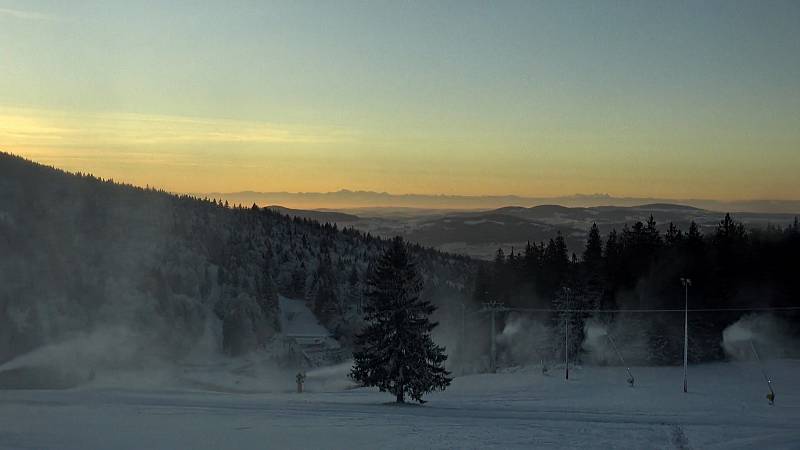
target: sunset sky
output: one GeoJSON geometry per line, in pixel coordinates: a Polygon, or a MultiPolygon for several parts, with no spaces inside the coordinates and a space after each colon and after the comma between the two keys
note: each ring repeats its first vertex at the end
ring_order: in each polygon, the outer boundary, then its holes
{"type": "Polygon", "coordinates": [[[659,198],[800,199],[800,1],[683,1],[363,2],[171,1],[0,1],[0,149],[66,169],[182,192],[375,190],[397,193],[552,196],[587,193],[659,198]]]}

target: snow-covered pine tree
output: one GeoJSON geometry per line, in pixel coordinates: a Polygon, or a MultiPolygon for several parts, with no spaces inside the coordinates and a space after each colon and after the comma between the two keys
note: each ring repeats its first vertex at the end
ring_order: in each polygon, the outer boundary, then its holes
{"type": "Polygon", "coordinates": [[[331,319],[340,316],[339,305],[339,295],[338,291],[339,283],[336,277],[336,273],[329,253],[326,251],[321,254],[319,263],[316,274],[316,288],[313,299],[313,310],[318,317],[325,323],[329,323],[331,319]]]}
{"type": "Polygon", "coordinates": [[[447,358],[444,348],[436,345],[429,334],[438,324],[430,321],[429,316],[437,309],[428,301],[419,298],[422,285],[419,275],[402,239],[397,236],[380,258],[367,280],[367,303],[365,307],[365,320],[368,324],[356,338],[357,350],[354,354],[354,365],[351,371],[351,378],[365,386],[376,386],[383,392],[387,391],[395,395],[398,403],[404,403],[406,394],[421,404],[423,394],[439,389],[444,390],[452,380],[442,364],[447,358]]]}
{"type": "Polygon", "coordinates": [[[290,298],[297,299],[305,298],[306,294],[306,270],[304,262],[301,262],[292,272],[287,294],[290,298]]]}

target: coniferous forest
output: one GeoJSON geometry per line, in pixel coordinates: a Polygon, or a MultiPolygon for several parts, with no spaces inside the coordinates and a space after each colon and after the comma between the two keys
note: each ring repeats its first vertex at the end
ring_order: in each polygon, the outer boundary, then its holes
{"type": "Polygon", "coordinates": [[[773,308],[770,313],[796,337],[800,331],[800,314],[795,310],[779,310],[800,305],[800,227],[797,219],[786,228],[747,229],[728,213],[713,232],[703,234],[694,222],[684,231],[669,223],[662,232],[652,217],[645,222],[638,221],[602,236],[596,225],[591,226],[582,254],[569,253],[563,237],[559,234],[547,242],[530,243],[520,252],[512,251],[507,255],[499,249],[493,263],[479,267],[474,292],[474,302],[500,301],[510,308],[548,323],[557,332],[553,344],[553,354],[563,354],[563,335],[560,324],[567,320],[575,337],[569,353],[579,355],[587,321],[593,320],[617,331],[620,337],[628,341],[640,341],[642,363],[673,364],[682,360],[683,344],[683,312],[686,292],[680,278],[689,278],[691,282],[688,292],[690,339],[689,359],[693,361],[719,360],[725,357],[722,347],[722,330],[746,315],[773,308]],[[578,310],[568,314],[561,310],[578,310]]]}
{"type": "MultiPolygon", "coordinates": [[[[0,152],[0,361],[5,361],[43,345],[97,330],[111,330],[112,335],[124,334],[126,342],[137,341],[136,352],[173,359],[192,352],[202,342],[232,356],[265,347],[279,333],[278,294],[308,300],[315,314],[347,346],[360,326],[365,280],[373,262],[390,241],[354,230],[287,216],[255,206],[233,206],[216,200],[173,195],[156,189],[134,187],[82,174],[73,175],[0,152]]],[[[471,284],[473,261],[411,244],[410,252],[418,263],[426,299],[461,298],[471,284]]]]}
{"type": "MultiPolygon", "coordinates": [[[[363,327],[368,277],[390,240],[253,206],[229,205],[217,200],[173,195],[159,190],[125,185],[83,174],[70,174],[7,154],[0,154],[0,318],[0,362],[42,346],[92,330],[120,330],[139,343],[136,351],[172,358],[190,353],[202,342],[231,356],[267,347],[280,333],[277,295],[306,300],[316,315],[341,343],[352,350],[354,337],[363,327]]],[[[564,322],[572,335],[570,353],[580,358],[587,323],[600,322],[627,345],[639,348],[643,364],[674,364],[682,358],[684,288],[679,279],[690,277],[689,300],[690,316],[690,361],[705,361],[725,358],[720,337],[724,328],[761,308],[799,307],[800,231],[797,221],[785,228],[747,229],[728,214],[712,232],[703,232],[693,223],[685,230],[650,219],[601,235],[596,225],[591,228],[582,253],[570,253],[562,235],[505,254],[500,249],[491,263],[408,244],[422,280],[421,298],[439,307],[435,320],[443,322],[438,339],[448,345],[455,366],[486,358],[489,343],[487,314],[478,314],[485,302],[498,301],[511,310],[498,316],[498,334],[512,321],[523,317],[545,325],[549,331],[535,345],[549,349],[536,357],[557,359],[563,352],[564,322]],[[469,310],[469,331],[465,333],[463,315],[469,310]]],[[[770,312],[796,337],[800,317],[795,310],[770,312]]]]}

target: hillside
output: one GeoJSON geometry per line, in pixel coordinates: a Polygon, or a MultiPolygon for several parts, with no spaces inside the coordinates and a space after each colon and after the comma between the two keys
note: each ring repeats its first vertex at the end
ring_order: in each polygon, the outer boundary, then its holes
{"type": "MultiPolygon", "coordinates": [[[[620,230],[639,221],[646,221],[651,215],[658,222],[660,231],[665,232],[670,223],[686,230],[693,221],[704,231],[712,231],[726,214],[683,205],[659,203],[627,207],[620,206],[568,207],[553,205],[542,205],[529,208],[519,207],[506,207],[488,211],[454,213],[413,223],[406,221],[406,226],[397,226],[398,232],[409,240],[447,251],[453,251],[484,259],[491,259],[499,247],[508,252],[512,247],[521,250],[527,243],[545,241],[559,233],[564,236],[569,252],[581,253],[590,227],[596,223],[603,234],[615,229],[620,230]]],[[[793,222],[795,215],[770,213],[745,213],[736,213],[736,218],[749,228],[757,229],[772,226],[786,226],[793,222]]]]}
{"type": "MultiPolygon", "coordinates": [[[[519,250],[531,243],[546,241],[560,233],[564,238],[570,252],[581,254],[589,228],[596,223],[602,233],[634,225],[638,221],[644,222],[652,215],[658,224],[660,232],[665,232],[670,223],[686,230],[693,221],[703,231],[712,231],[726,214],[681,204],[652,203],[630,206],[569,207],[557,205],[542,205],[530,207],[510,206],[484,211],[467,211],[397,208],[369,208],[334,210],[301,210],[277,207],[272,207],[292,216],[332,222],[383,237],[401,235],[407,240],[448,252],[458,253],[485,260],[494,258],[498,247],[509,253],[512,248],[519,250]]],[[[783,213],[739,212],[735,217],[750,229],[791,225],[796,215],[783,213]]]]}
{"type": "MultiPolygon", "coordinates": [[[[279,336],[278,294],[305,299],[333,334],[346,343],[358,325],[357,312],[366,272],[371,261],[382,251],[386,241],[357,231],[288,216],[268,209],[235,207],[212,200],[172,195],[166,192],[124,185],[82,174],[71,174],[0,152],[0,364],[35,348],[69,339],[88,339],[105,359],[110,345],[116,356],[108,364],[121,365],[221,351],[233,356],[266,347],[279,336]]],[[[425,296],[458,300],[470,283],[473,261],[412,245],[412,251],[425,278],[425,296]]]]}
{"type": "Polygon", "coordinates": [[[336,223],[340,225],[359,221],[361,218],[355,215],[331,211],[320,211],[300,210],[288,208],[276,205],[270,205],[265,208],[284,215],[317,221],[323,223],[336,223]]]}

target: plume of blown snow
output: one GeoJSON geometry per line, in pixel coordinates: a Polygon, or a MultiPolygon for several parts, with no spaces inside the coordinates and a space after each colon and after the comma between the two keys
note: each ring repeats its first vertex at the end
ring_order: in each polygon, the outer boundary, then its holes
{"type": "Polygon", "coordinates": [[[751,360],[755,358],[752,347],[755,346],[761,357],[784,357],[797,355],[797,341],[791,337],[789,324],[783,319],[771,314],[749,314],[727,327],[722,334],[722,347],[729,357],[736,360],[751,360]]]}
{"type": "Polygon", "coordinates": [[[63,388],[93,382],[104,384],[123,384],[127,386],[145,386],[164,383],[170,371],[153,349],[159,347],[152,339],[126,327],[116,326],[75,334],[67,338],[41,347],[8,361],[0,366],[0,388],[13,387],[44,388],[63,388]],[[128,376],[124,382],[125,374],[135,374],[128,376]]]}
{"type": "Polygon", "coordinates": [[[608,327],[599,321],[594,319],[590,319],[585,322],[584,329],[584,339],[581,347],[584,352],[587,359],[594,364],[612,364],[616,362],[617,357],[608,339],[608,327]]]}
{"type": "Polygon", "coordinates": [[[350,371],[353,366],[353,361],[351,360],[335,365],[322,367],[311,370],[306,373],[306,383],[311,389],[326,390],[341,390],[356,386],[355,382],[349,378],[350,371]]]}
{"type": "Polygon", "coordinates": [[[308,379],[316,378],[320,379],[329,378],[347,378],[353,365],[353,360],[334,365],[321,367],[310,370],[306,373],[308,379]]]}
{"type": "Polygon", "coordinates": [[[17,357],[0,366],[0,372],[28,367],[46,367],[68,371],[95,367],[117,368],[143,362],[143,338],[127,328],[121,327],[115,327],[95,331],[90,333],[81,333],[60,342],[49,344],[17,357]]]}
{"type": "Polygon", "coordinates": [[[507,364],[516,364],[537,363],[548,358],[550,353],[551,331],[548,326],[540,321],[518,313],[510,313],[503,330],[497,337],[497,342],[502,352],[502,357],[507,364]]]}
{"type": "Polygon", "coordinates": [[[641,318],[624,313],[617,316],[615,320],[609,324],[597,318],[589,318],[584,324],[584,339],[581,346],[583,360],[590,363],[600,365],[639,364],[648,362],[649,351],[647,343],[647,334],[641,318]],[[617,352],[612,344],[612,339],[616,346],[617,352]],[[620,358],[624,358],[623,362],[620,358]]]}

